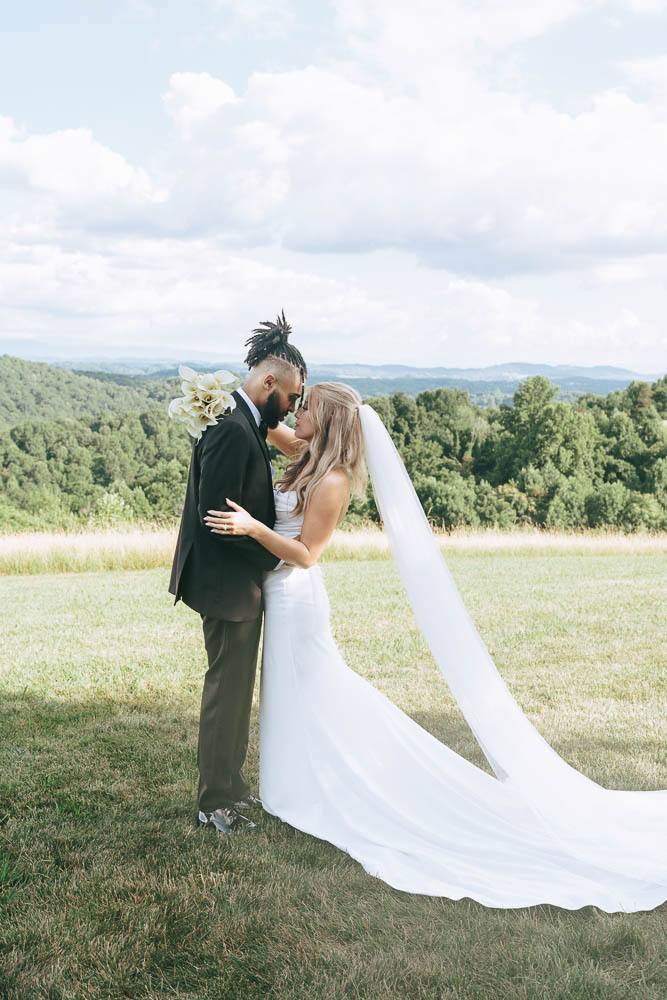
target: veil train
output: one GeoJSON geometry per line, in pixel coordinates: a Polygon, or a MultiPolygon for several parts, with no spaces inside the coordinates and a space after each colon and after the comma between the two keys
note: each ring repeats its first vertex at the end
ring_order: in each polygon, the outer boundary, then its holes
{"type": "Polygon", "coordinates": [[[394,444],[376,412],[366,404],[359,407],[370,475],[378,507],[396,564],[422,633],[457,702],[498,779],[509,786],[534,811],[565,850],[584,863],[667,887],[667,791],[630,792],[605,789],[571,767],[553,750],[525,716],[499,674],[464,605],[394,444]]]}

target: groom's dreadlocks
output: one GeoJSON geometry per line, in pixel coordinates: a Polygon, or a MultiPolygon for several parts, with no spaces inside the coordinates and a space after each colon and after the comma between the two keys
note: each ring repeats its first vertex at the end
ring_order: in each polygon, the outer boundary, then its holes
{"type": "Polygon", "coordinates": [[[281,359],[300,371],[304,384],[307,373],[307,366],[299,350],[287,341],[293,329],[286,321],[283,310],[277,317],[276,322],[264,321],[252,331],[251,337],[247,340],[245,345],[249,350],[244,363],[250,370],[264,360],[271,357],[281,359]]]}

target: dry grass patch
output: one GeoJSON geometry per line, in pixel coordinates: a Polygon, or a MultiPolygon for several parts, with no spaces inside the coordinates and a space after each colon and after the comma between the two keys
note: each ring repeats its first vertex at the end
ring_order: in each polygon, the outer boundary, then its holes
{"type": "MultiPolygon", "coordinates": [[[[177,532],[177,527],[144,526],[133,528],[123,528],[76,532],[33,532],[0,534],[0,575],[109,571],[125,569],[158,569],[171,567],[177,532]]],[[[518,554],[531,555],[545,553],[582,554],[663,554],[667,552],[667,533],[645,534],[626,534],[615,532],[587,532],[577,533],[549,532],[531,528],[504,531],[461,528],[449,533],[436,533],[443,552],[479,554],[518,554]]],[[[356,530],[337,530],[323,557],[325,562],[353,559],[385,559],[390,555],[386,537],[378,527],[356,530]]]]}

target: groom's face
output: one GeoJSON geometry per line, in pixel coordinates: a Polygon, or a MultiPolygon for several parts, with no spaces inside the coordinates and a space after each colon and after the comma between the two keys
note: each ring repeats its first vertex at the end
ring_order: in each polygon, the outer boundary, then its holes
{"type": "Polygon", "coordinates": [[[294,374],[275,378],[268,389],[268,394],[262,406],[259,407],[263,420],[269,428],[274,428],[291,412],[293,413],[302,393],[303,384],[300,374],[295,370],[294,374]]]}

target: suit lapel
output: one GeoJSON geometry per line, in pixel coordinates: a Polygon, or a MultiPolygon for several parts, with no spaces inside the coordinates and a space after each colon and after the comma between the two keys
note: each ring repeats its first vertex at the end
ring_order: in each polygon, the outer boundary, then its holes
{"type": "Polygon", "coordinates": [[[266,464],[269,477],[269,483],[272,484],[270,456],[266,442],[262,436],[252,413],[243,398],[235,391],[231,394],[235,397],[237,407],[244,416],[250,425],[261,448],[266,464]]]}

